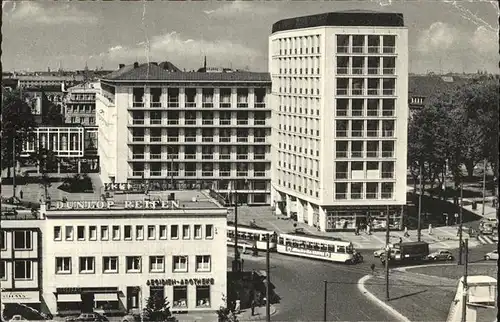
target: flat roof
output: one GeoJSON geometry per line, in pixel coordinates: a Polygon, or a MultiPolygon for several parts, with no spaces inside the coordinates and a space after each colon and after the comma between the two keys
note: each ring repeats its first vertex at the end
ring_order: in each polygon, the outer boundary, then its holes
{"type": "Polygon", "coordinates": [[[402,13],[397,13],[381,12],[361,10],[350,10],[348,11],[342,11],[297,17],[281,20],[273,24],[272,29],[272,34],[281,31],[327,26],[363,26],[386,27],[404,27],[404,19],[402,13]]]}

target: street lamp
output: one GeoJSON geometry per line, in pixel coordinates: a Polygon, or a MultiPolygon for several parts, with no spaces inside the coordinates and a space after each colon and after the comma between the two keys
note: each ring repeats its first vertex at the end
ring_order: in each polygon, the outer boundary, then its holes
{"type": "Polygon", "coordinates": [[[421,240],[421,224],[422,198],[422,192],[423,194],[422,187],[422,174],[423,168],[421,163],[419,173],[419,190],[418,209],[418,219],[417,236],[419,243],[421,240]]]}

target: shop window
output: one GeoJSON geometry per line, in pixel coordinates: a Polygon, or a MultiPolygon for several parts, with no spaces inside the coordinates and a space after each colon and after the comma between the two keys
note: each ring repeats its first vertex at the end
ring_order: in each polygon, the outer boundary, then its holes
{"type": "Polygon", "coordinates": [[[167,226],[165,225],[160,225],[159,228],[160,237],[158,238],[163,239],[167,239],[167,226]]]}
{"type": "Polygon", "coordinates": [[[213,239],[213,235],[214,233],[213,231],[214,229],[212,224],[209,224],[205,226],[205,238],[208,239],[213,239]]]}
{"type": "Polygon", "coordinates": [[[188,257],[186,256],[173,256],[173,271],[176,272],[187,272],[188,270],[188,257]]]}
{"type": "Polygon", "coordinates": [[[96,239],[97,241],[97,226],[89,226],[89,240],[95,241],[96,239]]]}
{"type": "Polygon", "coordinates": [[[65,238],[68,242],[69,241],[73,240],[73,227],[71,226],[65,226],[65,238]]]}
{"type": "Polygon", "coordinates": [[[0,280],[6,280],[6,264],[7,262],[3,260],[1,261],[0,262],[0,280]]]}
{"type": "Polygon", "coordinates": [[[141,226],[136,226],[136,240],[143,240],[144,238],[144,228],[141,224],[141,226]]]}
{"type": "Polygon", "coordinates": [[[94,273],[95,271],[95,258],[93,257],[80,257],[79,260],[79,264],[80,270],[79,268],[80,273],[94,273]]]}
{"type": "Polygon", "coordinates": [[[103,272],[106,273],[118,273],[118,257],[114,256],[115,257],[103,257],[103,272]]]}
{"type": "Polygon", "coordinates": [[[196,286],[196,306],[199,307],[210,307],[210,286],[206,285],[202,286],[196,286]]]}
{"type": "Polygon", "coordinates": [[[171,239],[177,239],[179,238],[178,225],[172,225],[171,228],[171,239]]]}
{"type": "Polygon", "coordinates": [[[17,250],[27,250],[32,249],[31,232],[32,231],[14,231],[14,249],[17,250]]]}
{"type": "Polygon", "coordinates": [[[188,225],[183,225],[182,228],[182,238],[185,239],[189,239],[190,237],[190,226],[188,225]]]}
{"type": "Polygon", "coordinates": [[[141,272],[141,257],[139,256],[127,256],[126,258],[127,268],[127,272],[136,273],[141,272]]]}
{"type": "Polygon", "coordinates": [[[120,240],[120,226],[113,226],[112,229],[112,239],[115,240],[120,240]]]}
{"type": "MultiPolygon", "coordinates": [[[[54,229],[54,240],[57,241],[61,241],[62,239],[62,235],[61,226],[55,226],[54,229]]],[[[4,249],[3,247],[3,243],[2,245],[2,249],[4,249]]],[[[3,237],[2,238],[2,243],[3,241],[3,237]]],[[[2,234],[3,235],[3,231],[2,234]]]]}
{"type": "Polygon", "coordinates": [[[17,280],[27,280],[32,279],[32,262],[29,260],[18,260],[14,261],[14,279],[17,280]]]}
{"type": "Polygon", "coordinates": [[[71,274],[71,257],[56,257],[56,274],[71,274]]]}
{"type": "Polygon", "coordinates": [[[153,225],[149,225],[148,228],[148,239],[155,239],[156,235],[156,233],[155,226],[153,225]]]}
{"type": "Polygon", "coordinates": [[[164,272],[164,256],[150,256],[150,272],[164,272]]]}
{"type": "Polygon", "coordinates": [[[173,308],[187,308],[187,286],[174,286],[173,289],[173,308]]]}
{"type": "Polygon", "coordinates": [[[203,255],[199,256],[196,256],[196,271],[203,272],[210,272],[211,268],[211,256],[209,255],[203,255]]]}
{"type": "Polygon", "coordinates": [[[109,240],[109,230],[108,226],[101,226],[101,240],[109,240]]]}
{"type": "Polygon", "coordinates": [[[200,225],[194,225],[194,238],[197,239],[201,239],[202,237],[202,226],[200,225]]]}
{"type": "Polygon", "coordinates": [[[83,226],[77,226],[77,239],[80,240],[85,240],[85,227],[83,226]]]}

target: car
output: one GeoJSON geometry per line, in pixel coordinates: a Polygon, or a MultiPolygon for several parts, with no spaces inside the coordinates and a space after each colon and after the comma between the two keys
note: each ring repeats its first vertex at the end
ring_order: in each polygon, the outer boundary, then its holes
{"type": "MultiPolygon", "coordinates": [[[[384,253],[386,252],[385,248],[383,249],[381,249],[374,251],[373,255],[375,256],[373,257],[379,257],[384,253]]],[[[389,247],[392,248],[395,246],[393,244],[389,244],[389,247]]]]}
{"type": "Polygon", "coordinates": [[[12,321],[26,321],[28,320],[24,318],[20,315],[14,315],[9,321],[9,322],[12,321]]]}
{"type": "MultiPolygon", "coordinates": [[[[139,314],[130,314],[130,313],[126,315],[121,319],[121,322],[138,322],[142,321],[141,319],[141,315],[139,314]]],[[[170,322],[178,322],[177,318],[173,316],[171,316],[167,318],[163,321],[170,322]]]]}
{"type": "Polygon", "coordinates": [[[494,250],[496,251],[493,251],[489,253],[487,253],[484,257],[485,260],[498,260],[498,250],[494,250]]]}
{"type": "Polygon", "coordinates": [[[74,318],[70,318],[66,319],[66,322],[77,322],[96,321],[101,322],[108,321],[108,319],[104,316],[100,314],[93,312],[95,313],[81,313],[78,317],[74,318]]]}
{"type": "Polygon", "coordinates": [[[439,250],[428,255],[427,258],[430,260],[450,260],[450,261],[454,259],[454,257],[450,251],[446,250],[439,250]]]}

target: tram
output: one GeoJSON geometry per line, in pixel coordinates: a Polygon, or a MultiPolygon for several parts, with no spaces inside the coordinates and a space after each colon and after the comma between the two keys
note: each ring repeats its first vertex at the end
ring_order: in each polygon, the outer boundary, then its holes
{"type": "MultiPolygon", "coordinates": [[[[252,227],[244,225],[238,225],[238,247],[243,247],[251,249],[255,245],[258,250],[266,250],[266,239],[268,234],[270,236],[269,247],[270,251],[276,250],[276,240],[277,234],[273,231],[267,230],[263,228],[257,227],[252,227]]],[[[234,247],[235,239],[235,229],[234,225],[227,225],[227,244],[234,247]]]]}
{"type": "Polygon", "coordinates": [[[277,251],[279,253],[296,256],[350,264],[355,264],[363,261],[362,255],[355,250],[351,242],[335,238],[326,237],[307,234],[298,228],[295,232],[280,234],[278,238],[277,251]]]}

